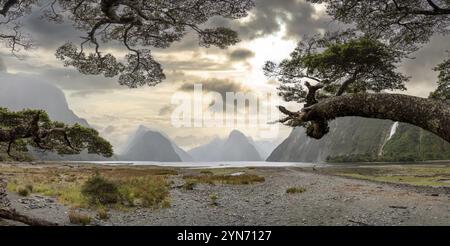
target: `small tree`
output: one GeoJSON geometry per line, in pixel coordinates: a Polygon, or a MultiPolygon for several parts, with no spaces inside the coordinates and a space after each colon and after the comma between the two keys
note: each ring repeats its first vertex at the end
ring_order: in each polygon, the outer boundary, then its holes
{"type": "Polygon", "coordinates": [[[98,131],[77,124],[70,126],[60,122],[55,122],[50,120],[46,112],[39,110],[24,110],[16,112],[11,112],[4,108],[0,108],[0,142],[4,147],[7,154],[16,160],[18,156],[12,153],[27,152],[29,146],[45,151],[54,151],[60,154],[78,154],[85,149],[90,153],[100,154],[106,157],[112,156],[113,151],[110,143],[99,136],[98,131]]]}
{"type": "MultiPolygon", "coordinates": [[[[378,41],[365,36],[357,37],[348,33],[344,33],[312,38],[306,41],[300,42],[290,58],[283,60],[279,65],[272,62],[266,62],[264,69],[266,75],[277,79],[282,83],[279,88],[279,94],[287,101],[293,101],[304,104],[304,111],[311,109],[318,103],[323,100],[351,93],[365,93],[369,92],[378,93],[384,90],[405,90],[406,77],[396,71],[396,65],[401,59],[402,53],[378,41]]],[[[328,132],[328,119],[321,119],[306,121],[301,121],[297,118],[288,117],[280,121],[288,125],[295,126],[301,125],[307,127],[308,135],[315,138],[320,138],[328,132]]],[[[281,109],[286,112],[286,108],[281,109]]]]}

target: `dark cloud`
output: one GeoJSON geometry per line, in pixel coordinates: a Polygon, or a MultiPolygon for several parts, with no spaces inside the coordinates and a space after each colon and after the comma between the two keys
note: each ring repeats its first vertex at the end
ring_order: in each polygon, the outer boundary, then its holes
{"type": "Polygon", "coordinates": [[[229,60],[232,61],[244,61],[255,56],[255,54],[253,51],[246,49],[238,49],[231,51],[229,54],[229,60]]]}
{"type": "Polygon", "coordinates": [[[430,89],[436,87],[437,73],[432,69],[435,67],[445,59],[448,55],[446,51],[450,50],[450,46],[448,42],[448,37],[442,36],[435,36],[431,38],[429,43],[416,52],[411,55],[412,59],[406,59],[401,65],[400,70],[406,75],[411,76],[409,84],[414,85],[420,84],[427,85],[430,89]]]}
{"type": "Polygon", "coordinates": [[[40,48],[48,50],[55,50],[66,42],[80,43],[81,41],[80,36],[86,36],[86,34],[75,28],[70,20],[67,20],[62,23],[58,23],[52,22],[42,18],[42,12],[37,9],[29,15],[24,18],[24,32],[30,34],[35,44],[40,48]]]}
{"type": "Polygon", "coordinates": [[[233,21],[219,17],[212,19],[208,24],[216,26],[226,26],[235,30],[239,33],[239,37],[244,40],[250,40],[272,34],[280,31],[284,25],[286,29],[286,37],[299,39],[297,38],[307,35],[313,35],[318,33],[324,29],[328,29],[337,24],[332,22],[330,17],[317,12],[312,4],[303,0],[256,0],[256,4],[255,8],[251,10],[251,17],[248,21],[242,22],[233,21]]]}
{"type": "Polygon", "coordinates": [[[174,106],[172,105],[166,105],[162,107],[159,111],[158,115],[161,116],[166,116],[170,114],[174,109],[174,106]]]}
{"type": "Polygon", "coordinates": [[[237,82],[227,79],[220,79],[212,78],[214,79],[210,79],[202,81],[196,82],[197,83],[191,82],[184,83],[180,86],[179,90],[190,92],[194,90],[194,84],[201,84],[202,86],[203,91],[210,92],[216,92],[220,93],[225,99],[226,92],[246,92],[250,91],[249,88],[237,82]]]}

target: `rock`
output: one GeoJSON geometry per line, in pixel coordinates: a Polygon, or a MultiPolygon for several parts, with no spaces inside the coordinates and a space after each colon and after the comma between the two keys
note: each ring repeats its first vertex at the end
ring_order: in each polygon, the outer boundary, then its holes
{"type": "Polygon", "coordinates": [[[0,208],[10,207],[10,202],[8,198],[7,199],[7,195],[6,188],[7,184],[4,180],[0,178],[0,208]]]}
{"type": "Polygon", "coordinates": [[[230,174],[230,176],[240,176],[246,173],[244,172],[238,172],[230,174]]]}

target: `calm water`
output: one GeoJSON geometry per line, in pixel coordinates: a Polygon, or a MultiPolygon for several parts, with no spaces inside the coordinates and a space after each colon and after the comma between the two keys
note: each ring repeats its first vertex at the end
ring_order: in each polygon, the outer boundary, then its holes
{"type": "Polygon", "coordinates": [[[78,161],[75,163],[91,163],[105,165],[134,165],[138,166],[143,165],[164,166],[173,167],[187,167],[200,168],[198,167],[207,168],[216,168],[239,167],[287,167],[291,166],[296,167],[304,167],[321,166],[325,166],[326,164],[309,163],[291,162],[267,162],[259,161],[261,162],[241,161],[231,161],[209,162],[165,162],[143,161],[88,161],[82,162],[78,161]]]}

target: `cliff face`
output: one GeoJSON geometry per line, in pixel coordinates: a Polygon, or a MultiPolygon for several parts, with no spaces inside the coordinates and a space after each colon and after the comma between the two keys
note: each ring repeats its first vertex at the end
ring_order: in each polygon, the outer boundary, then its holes
{"type": "Polygon", "coordinates": [[[387,120],[370,119],[355,117],[340,118],[330,123],[330,131],[324,138],[317,140],[307,137],[304,128],[298,128],[294,129],[288,138],[272,152],[266,161],[283,161],[316,162],[334,161],[338,162],[377,161],[407,161],[441,159],[450,159],[450,145],[444,140],[417,127],[401,123],[397,123],[387,120]]]}
{"type": "Polygon", "coordinates": [[[24,109],[42,109],[46,111],[52,120],[59,121],[69,124],[73,124],[77,123],[87,127],[88,125],[87,121],[77,116],[69,107],[64,94],[61,89],[49,83],[37,80],[34,78],[22,75],[18,76],[5,73],[0,73],[0,107],[5,107],[11,110],[16,111],[24,109]]]}
{"type": "Polygon", "coordinates": [[[305,128],[295,128],[286,140],[276,148],[268,158],[267,161],[288,161],[311,162],[322,162],[326,160],[328,156],[336,156],[349,154],[354,155],[366,153],[371,153],[375,154],[379,152],[382,146],[384,140],[388,134],[389,128],[392,124],[392,121],[385,121],[369,119],[365,119],[356,117],[344,117],[336,120],[330,123],[330,132],[320,140],[313,139],[306,136],[305,128]]]}
{"type": "Polygon", "coordinates": [[[173,162],[177,162],[181,161],[180,157],[176,153],[172,146],[171,142],[159,133],[150,131],[148,131],[135,139],[130,146],[129,150],[125,154],[119,157],[121,160],[128,161],[150,161],[173,162]]]}
{"type": "MultiPolygon", "coordinates": [[[[129,161],[150,161],[173,162],[178,162],[183,161],[179,154],[182,150],[173,144],[166,136],[159,132],[151,130],[143,126],[140,126],[134,135],[130,139],[125,151],[124,154],[119,157],[120,160],[129,161]]],[[[183,150],[183,154],[185,153],[183,150]]]]}

